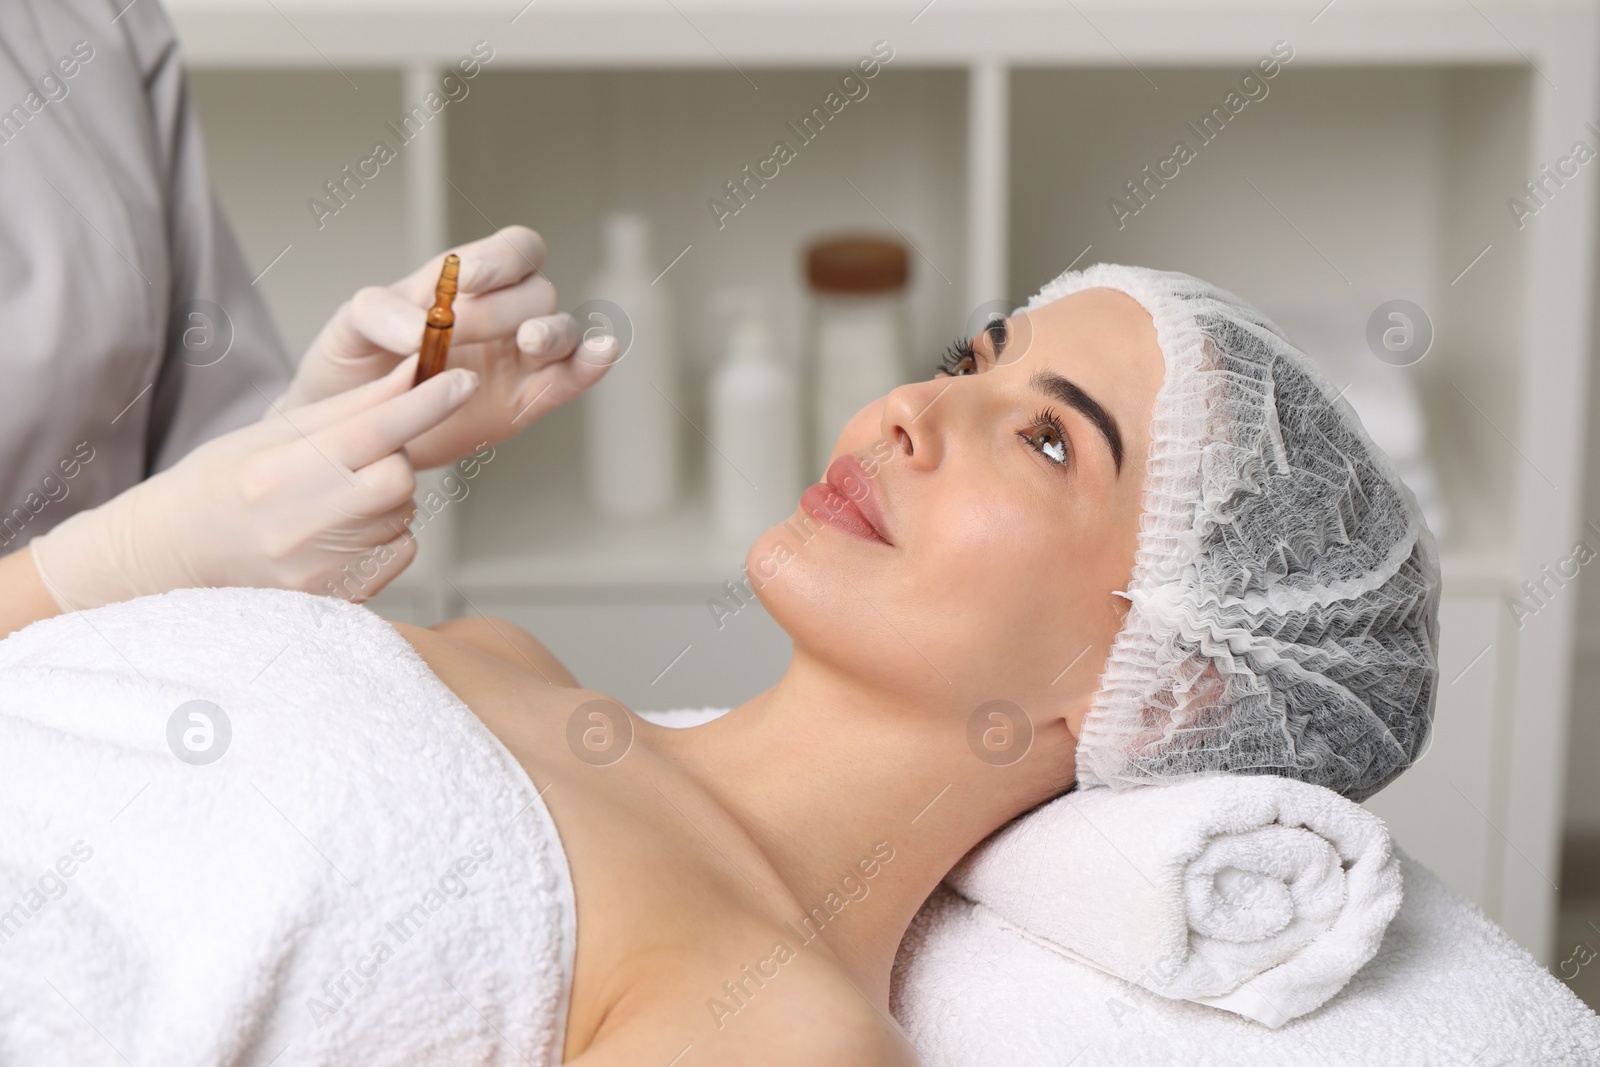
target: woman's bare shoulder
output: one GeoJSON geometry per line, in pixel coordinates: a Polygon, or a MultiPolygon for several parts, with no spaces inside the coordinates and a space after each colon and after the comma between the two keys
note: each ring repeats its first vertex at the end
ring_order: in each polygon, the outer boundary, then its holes
{"type": "Polygon", "coordinates": [[[811,967],[802,962],[812,951],[803,949],[793,962],[758,961],[755,965],[709,972],[695,966],[687,970],[706,987],[687,1004],[684,972],[678,969],[672,988],[652,988],[650,981],[632,991],[630,1002],[583,1053],[570,1062],[576,1067],[611,1067],[659,1060],[668,1063],[677,1055],[704,1067],[742,1067],[750,1062],[779,1067],[917,1067],[919,1062],[908,1040],[888,1016],[871,1003],[838,965],[811,957],[811,967]],[[718,987],[705,979],[726,970],[724,983],[718,987]]]}
{"type": "Polygon", "coordinates": [[[502,618],[486,616],[464,616],[447,620],[429,628],[398,622],[390,622],[425,659],[430,659],[430,650],[440,649],[439,637],[469,647],[560,687],[581,688],[577,679],[538,639],[517,625],[502,618]]]}

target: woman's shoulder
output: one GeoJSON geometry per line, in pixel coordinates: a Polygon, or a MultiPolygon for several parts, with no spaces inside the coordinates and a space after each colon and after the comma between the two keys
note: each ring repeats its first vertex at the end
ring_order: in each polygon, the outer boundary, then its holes
{"type": "Polygon", "coordinates": [[[427,659],[429,654],[422,649],[440,649],[440,639],[471,648],[560,687],[579,688],[579,682],[551,651],[529,632],[506,619],[479,615],[453,618],[428,628],[397,622],[390,623],[427,659]]]}
{"type": "Polygon", "coordinates": [[[837,959],[816,939],[780,916],[801,911],[757,847],[735,820],[649,743],[652,730],[605,693],[562,684],[540,685],[512,626],[499,619],[474,618],[430,630],[396,624],[423,659],[497,736],[537,783],[559,830],[573,876],[581,924],[568,1029],[568,1061],[593,1067],[671,1061],[691,1046],[699,1064],[912,1065],[917,1059],[892,1022],[859,991],[837,959]]]}
{"type": "MultiPolygon", "coordinates": [[[[811,974],[798,976],[793,989],[775,987],[766,1012],[748,1015],[746,1030],[725,1043],[709,1042],[700,1063],[731,1067],[756,1062],[782,1067],[805,1067],[824,1063],[834,1067],[914,1067],[919,1062],[908,1040],[889,1016],[876,1006],[839,964],[831,962],[811,974]]],[[[756,1006],[752,1001],[739,1015],[745,1015],[756,1006]]],[[[734,1019],[720,1033],[732,1032],[734,1019]]]]}
{"type": "Polygon", "coordinates": [[[692,1048],[695,1062],[710,1067],[740,1067],[751,1062],[780,1067],[810,1067],[821,1062],[836,1067],[914,1067],[919,1060],[896,1024],[869,1000],[837,961],[814,945],[807,947],[786,928],[769,928],[741,951],[698,953],[692,962],[681,959],[655,976],[637,979],[626,1003],[618,1005],[604,1027],[573,1064],[594,1067],[670,1060],[692,1048]],[[757,951],[756,942],[769,941],[770,948],[757,951]]]}

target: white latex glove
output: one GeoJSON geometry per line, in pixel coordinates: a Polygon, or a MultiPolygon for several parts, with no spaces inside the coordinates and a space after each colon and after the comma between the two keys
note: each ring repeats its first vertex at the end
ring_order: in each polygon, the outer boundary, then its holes
{"type": "Polygon", "coordinates": [[[406,527],[414,512],[415,475],[404,444],[459,411],[478,387],[474,373],[454,368],[411,390],[416,361],[413,357],[385,377],[329,399],[286,412],[273,411],[262,421],[204,443],[179,462],[96,508],[75,515],[29,544],[40,576],[64,612],[185,587],[226,586],[278,587],[364,600],[375,594],[414,559],[417,545],[406,527]]]}
{"type": "MultiPolygon", "coordinates": [[[[616,357],[611,339],[590,338],[580,350],[577,326],[569,315],[555,312],[556,290],[538,271],[547,254],[542,237],[527,227],[513,226],[454,250],[461,260],[448,366],[476,370],[483,385],[465,408],[409,446],[408,451],[418,470],[452,463],[484,445],[500,443],[531,424],[537,417],[581,393],[601,377],[616,357]]],[[[406,278],[390,286],[362,288],[334,314],[307,351],[278,407],[288,409],[331,396],[382,376],[406,355],[417,351],[445,253],[440,253],[406,278]]]]}

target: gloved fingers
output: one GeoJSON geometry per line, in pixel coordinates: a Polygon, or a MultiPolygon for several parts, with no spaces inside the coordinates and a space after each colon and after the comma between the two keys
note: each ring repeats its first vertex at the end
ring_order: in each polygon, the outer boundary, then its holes
{"type": "MultiPolygon", "coordinates": [[[[348,333],[329,337],[344,351],[369,353],[372,345],[398,355],[418,350],[426,321],[426,310],[434,301],[431,288],[419,305],[393,289],[370,287],[360,290],[349,303],[342,319],[348,333]]],[[[547,315],[556,307],[557,294],[553,285],[543,275],[531,274],[515,283],[478,296],[463,295],[454,302],[455,320],[451,344],[468,344],[510,336],[525,320],[547,315]]]]}
{"type": "Polygon", "coordinates": [[[395,537],[380,544],[362,559],[371,561],[361,572],[357,581],[343,580],[335,586],[336,594],[355,603],[362,603],[372,598],[412,563],[417,553],[416,539],[408,530],[402,529],[395,537]]]}
{"type": "Polygon", "coordinates": [[[406,510],[403,522],[408,522],[415,503],[416,481],[415,470],[404,450],[397,450],[353,472],[360,487],[352,493],[342,496],[338,507],[346,512],[349,519],[359,521],[369,516],[389,517],[406,510]]]}
{"type": "Polygon", "coordinates": [[[254,531],[255,542],[266,558],[279,561],[309,550],[325,555],[354,555],[394,537],[393,522],[404,526],[414,511],[415,475],[405,451],[397,451],[358,470],[350,470],[311,438],[297,438],[268,448],[253,450],[237,464],[223,464],[215,473],[229,484],[206,493],[206,498],[230,501],[233,521],[242,522],[254,531]]]}
{"type": "Polygon", "coordinates": [[[618,360],[618,344],[616,338],[607,336],[584,342],[571,356],[552,365],[550,369],[554,372],[559,387],[570,391],[563,403],[594,385],[618,360]]]}
{"type": "Polygon", "coordinates": [[[461,269],[458,281],[459,291],[464,294],[482,294],[510,285],[541,269],[546,259],[547,249],[543,238],[527,226],[512,225],[462,247],[456,252],[461,259],[461,269]]]}
{"type": "Polygon", "coordinates": [[[417,511],[415,501],[407,500],[399,505],[355,523],[341,523],[324,530],[318,537],[318,547],[330,554],[354,557],[358,565],[365,561],[387,543],[410,532],[409,526],[417,511]]]}
{"type": "MultiPolygon", "coordinates": [[[[406,442],[441,423],[466,402],[478,387],[478,374],[464,368],[452,368],[407,391],[372,404],[341,420],[325,426],[310,436],[313,444],[319,451],[351,470],[363,468],[400,449],[406,442]]],[[[387,384],[394,374],[379,381],[387,384]]]]}
{"type": "Polygon", "coordinates": [[[420,305],[390,288],[372,286],[361,289],[352,297],[342,318],[347,329],[352,336],[346,346],[348,350],[364,349],[368,353],[373,346],[398,355],[418,351],[426,322],[427,309],[432,305],[432,291],[420,305]]]}
{"type": "Polygon", "coordinates": [[[359,290],[336,311],[307,350],[307,359],[313,352],[334,363],[369,359],[376,349],[403,356],[419,349],[427,309],[432,303],[432,290],[420,305],[383,286],[367,286],[359,290]]]}
{"type": "Polygon", "coordinates": [[[557,295],[554,286],[544,276],[533,274],[514,284],[486,294],[459,298],[455,304],[455,323],[452,334],[452,344],[467,344],[507,338],[515,335],[524,321],[549,315],[556,309],[557,295]]]}
{"type": "Polygon", "coordinates": [[[536,369],[561,359],[572,353],[580,341],[577,323],[570,314],[560,312],[526,320],[517,329],[516,338],[517,346],[522,355],[525,366],[536,369]]]}
{"type": "MultiPolygon", "coordinates": [[[[511,225],[485,237],[452,250],[460,257],[461,263],[458,279],[458,292],[462,294],[482,294],[513,284],[538,271],[546,259],[546,244],[539,234],[525,226],[511,225]]],[[[410,275],[390,287],[413,303],[430,306],[446,253],[440,253],[429,260],[410,275]]]]}
{"type": "Polygon", "coordinates": [[[295,437],[313,434],[344,421],[361,412],[406,393],[414,380],[419,356],[414,354],[399,363],[382,377],[316,402],[281,412],[283,417],[265,423],[277,426],[284,437],[295,437]]]}
{"type": "MultiPolygon", "coordinates": [[[[444,254],[440,253],[409,276],[391,286],[365,288],[343,304],[328,321],[307,350],[283,399],[285,408],[300,408],[367,382],[391,368],[396,357],[409,354],[419,348],[427,309],[431,306],[444,254]]],[[[537,274],[546,254],[543,239],[527,227],[511,226],[457,249],[462,261],[458,284],[456,341],[466,343],[511,336],[523,320],[548,314],[555,306],[554,286],[537,274]],[[493,294],[494,300],[475,307],[493,294]]]]}
{"type": "MultiPolygon", "coordinates": [[[[361,499],[364,489],[358,489],[355,495],[335,488],[317,502],[303,501],[296,503],[291,521],[280,521],[262,546],[270,558],[281,559],[290,568],[278,576],[286,587],[334,594],[347,599],[362,599],[372,596],[409,562],[409,553],[396,561],[399,547],[414,537],[408,526],[417,511],[415,501],[408,496],[394,504],[392,493],[385,499],[361,499]]],[[[395,456],[403,468],[410,469],[403,456],[395,456]]]]}
{"type": "Polygon", "coordinates": [[[415,499],[408,498],[383,515],[376,517],[371,528],[372,536],[369,543],[379,543],[379,537],[386,533],[391,539],[405,535],[410,532],[410,525],[416,515],[418,509],[415,499]]]}
{"type": "Polygon", "coordinates": [[[618,339],[614,335],[594,329],[586,330],[572,355],[572,360],[582,366],[573,370],[577,380],[586,380],[591,384],[623,357],[618,339]],[[598,372],[588,377],[590,371],[598,372]]]}
{"type": "Polygon", "coordinates": [[[514,402],[518,413],[514,419],[514,426],[520,429],[554,408],[570,401],[595,384],[615,363],[616,342],[614,338],[606,338],[582,343],[575,352],[545,366],[528,379],[514,402]]]}

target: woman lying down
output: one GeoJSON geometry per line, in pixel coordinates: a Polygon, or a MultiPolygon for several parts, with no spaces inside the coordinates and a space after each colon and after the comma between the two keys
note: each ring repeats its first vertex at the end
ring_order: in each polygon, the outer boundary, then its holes
{"type": "Polygon", "coordinates": [[[189,590],[45,621],[0,644],[0,806],[11,824],[0,837],[0,1062],[95,1064],[511,1063],[604,1065],[915,1064],[911,1045],[888,1014],[892,962],[912,916],[960,858],[1007,821],[1076,785],[1126,787],[1197,773],[1280,774],[1365,799],[1416,760],[1428,733],[1436,681],[1437,561],[1414,500],[1331,385],[1264,319],[1232,297],[1184,275],[1103,265],[1059,277],[1016,314],[953,349],[930,379],[902,386],[856,415],[838,439],[827,479],[749,550],[761,602],[794,641],[785,676],[725,716],[689,730],[652,726],[576,680],[536,639],[497,619],[459,619],[431,629],[386,624],[362,607],[286,591],[189,590]]]}

